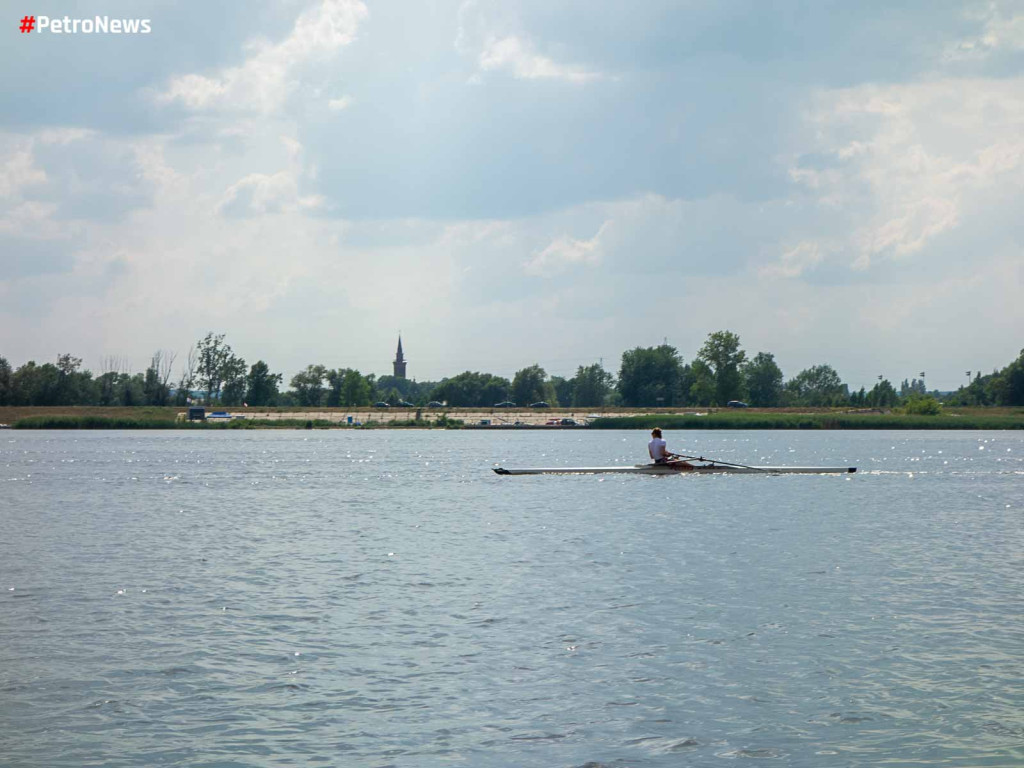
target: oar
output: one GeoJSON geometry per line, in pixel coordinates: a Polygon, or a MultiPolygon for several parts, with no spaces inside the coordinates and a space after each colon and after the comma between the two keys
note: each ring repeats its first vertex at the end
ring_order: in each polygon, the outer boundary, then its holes
{"type": "Polygon", "coordinates": [[[709,462],[715,464],[748,469],[767,472],[771,471],[764,468],[718,460],[701,456],[697,457],[678,454],[671,454],[675,457],[685,459],[691,459],[699,461],[709,462]]]}

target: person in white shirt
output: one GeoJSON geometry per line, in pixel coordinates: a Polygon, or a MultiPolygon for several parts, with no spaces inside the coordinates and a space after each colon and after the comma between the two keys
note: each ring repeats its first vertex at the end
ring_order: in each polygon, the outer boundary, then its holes
{"type": "Polygon", "coordinates": [[[662,430],[659,428],[654,428],[651,433],[652,437],[648,445],[649,454],[654,464],[671,464],[676,465],[689,466],[688,462],[681,460],[678,454],[671,453],[667,449],[667,444],[662,435],[662,430]]]}

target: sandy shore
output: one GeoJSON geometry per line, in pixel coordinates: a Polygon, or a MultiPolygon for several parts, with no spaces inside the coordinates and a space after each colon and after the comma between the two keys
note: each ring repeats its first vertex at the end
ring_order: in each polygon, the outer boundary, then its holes
{"type": "MultiPolygon", "coordinates": [[[[600,414],[590,412],[559,409],[532,410],[528,409],[463,410],[459,409],[408,409],[402,408],[363,410],[334,409],[278,412],[249,408],[236,411],[225,409],[233,418],[265,420],[319,420],[342,424],[351,422],[362,424],[414,420],[419,412],[421,420],[435,421],[444,415],[451,419],[457,419],[468,425],[478,425],[485,421],[492,425],[513,425],[518,424],[539,426],[553,420],[571,419],[580,424],[585,424],[600,414]]],[[[207,410],[208,418],[212,411],[207,410]]]]}

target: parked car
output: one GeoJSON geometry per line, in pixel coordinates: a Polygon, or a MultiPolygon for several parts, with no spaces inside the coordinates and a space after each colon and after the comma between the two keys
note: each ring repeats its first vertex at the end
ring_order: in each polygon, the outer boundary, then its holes
{"type": "Polygon", "coordinates": [[[438,408],[445,407],[443,403],[439,401],[431,401],[427,403],[427,407],[432,408],[438,408]]]}
{"type": "Polygon", "coordinates": [[[417,407],[413,403],[400,399],[397,404],[398,407],[411,408],[417,407]]]}
{"type": "Polygon", "coordinates": [[[727,407],[738,408],[746,408],[750,406],[744,402],[736,400],[732,400],[727,402],[727,407]]]}
{"type": "Polygon", "coordinates": [[[379,401],[375,403],[374,402],[374,407],[377,408],[386,408],[390,407],[390,404],[384,401],[379,401]]]}
{"type": "Polygon", "coordinates": [[[560,425],[560,420],[558,419],[550,419],[544,424],[550,426],[555,426],[560,425]]]}
{"type": "Polygon", "coordinates": [[[516,403],[511,401],[505,401],[496,403],[494,407],[501,408],[511,408],[516,407],[516,403]]]}
{"type": "Polygon", "coordinates": [[[562,418],[560,421],[560,425],[565,426],[574,426],[578,424],[574,419],[570,418],[562,418]]]}
{"type": "Polygon", "coordinates": [[[534,403],[531,403],[529,407],[534,408],[548,408],[550,407],[549,403],[543,401],[539,401],[534,403]]]}

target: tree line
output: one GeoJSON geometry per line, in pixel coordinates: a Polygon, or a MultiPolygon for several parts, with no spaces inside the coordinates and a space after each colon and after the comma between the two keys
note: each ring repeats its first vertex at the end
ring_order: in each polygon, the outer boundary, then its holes
{"type": "MultiPolygon", "coordinates": [[[[62,353],[54,364],[29,362],[15,370],[0,356],[0,405],[41,406],[82,405],[117,406],[180,406],[192,403],[226,406],[368,407],[377,402],[423,406],[435,401],[451,407],[490,407],[507,400],[523,406],[543,401],[554,407],[715,407],[737,400],[755,407],[803,406],[914,407],[924,413],[938,409],[937,392],[927,393],[923,379],[904,380],[898,389],[883,377],[869,390],[851,391],[833,367],[825,363],[806,368],[787,380],[771,353],[759,352],[749,358],[741,346],[739,336],[729,331],[712,332],[692,360],[687,364],[674,346],[637,347],[623,353],[617,375],[597,363],[579,366],[572,377],[550,376],[536,363],[517,371],[511,380],[488,373],[466,371],[437,382],[423,382],[391,376],[365,375],[353,368],[311,364],[291,378],[288,389],[282,389],[283,377],[261,359],[250,365],[233,351],[223,334],[209,333],[193,345],[181,362],[177,379],[172,377],[177,355],[162,350],[153,354],[145,371],[132,373],[120,358],[103,358],[98,375],[82,368],[82,359],[62,353]]],[[[985,377],[979,373],[968,385],[944,398],[949,405],[1024,405],[1024,349],[1017,360],[985,377]]]]}

